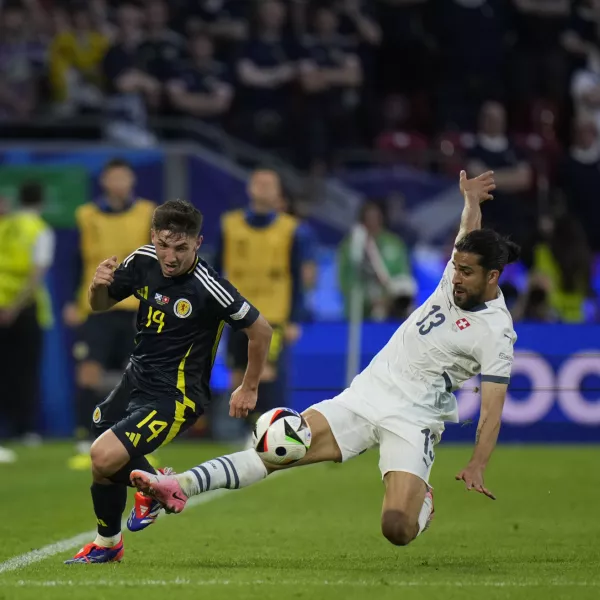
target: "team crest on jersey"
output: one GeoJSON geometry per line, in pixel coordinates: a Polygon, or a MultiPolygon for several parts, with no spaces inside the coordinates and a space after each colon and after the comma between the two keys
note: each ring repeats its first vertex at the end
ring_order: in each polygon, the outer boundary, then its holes
{"type": "Polygon", "coordinates": [[[187,318],[192,312],[192,306],[189,300],[181,298],[175,302],[174,307],[174,312],[177,317],[182,318],[187,318]]]}
{"type": "Polygon", "coordinates": [[[470,323],[466,318],[462,318],[458,320],[455,323],[459,330],[464,330],[470,327],[470,323]]]}
{"type": "Polygon", "coordinates": [[[165,305],[169,303],[170,302],[170,298],[161,294],[157,293],[155,293],[155,300],[157,304],[161,305],[165,305]]]}
{"type": "Polygon", "coordinates": [[[93,413],[93,415],[92,419],[95,424],[99,423],[101,419],[101,411],[99,407],[96,407],[93,413]]]}

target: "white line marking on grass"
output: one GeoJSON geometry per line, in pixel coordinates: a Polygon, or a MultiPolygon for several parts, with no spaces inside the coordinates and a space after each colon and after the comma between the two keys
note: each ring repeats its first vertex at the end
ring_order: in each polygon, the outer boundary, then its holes
{"type": "Polygon", "coordinates": [[[2,586],[23,587],[113,587],[162,587],[183,586],[198,587],[221,586],[241,586],[273,585],[290,587],[311,586],[330,586],[373,587],[380,586],[404,588],[411,587],[437,587],[472,588],[480,587],[505,588],[549,587],[600,587],[600,581],[536,580],[530,580],[510,582],[506,581],[474,581],[470,582],[450,581],[445,582],[389,580],[320,580],[302,579],[296,580],[262,579],[241,581],[222,579],[194,580],[178,578],[171,580],[154,580],[150,579],[136,580],[57,580],[42,581],[30,580],[21,580],[14,582],[3,582],[2,586]]]}
{"type": "MultiPolygon", "coordinates": [[[[95,539],[97,533],[96,530],[91,530],[79,534],[70,538],[59,541],[41,548],[12,558],[4,562],[0,562],[0,574],[24,568],[73,548],[84,545],[95,539]]],[[[187,503],[188,508],[209,502],[221,496],[230,490],[215,490],[190,498],[187,503]]],[[[122,528],[125,529],[126,525],[126,518],[122,522],[122,528]]],[[[164,517],[164,512],[159,515],[164,517]]]]}

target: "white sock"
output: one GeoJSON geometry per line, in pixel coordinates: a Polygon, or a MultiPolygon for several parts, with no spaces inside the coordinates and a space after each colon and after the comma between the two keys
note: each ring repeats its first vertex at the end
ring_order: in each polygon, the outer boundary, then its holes
{"type": "Polygon", "coordinates": [[[233,489],[238,489],[248,486],[265,478],[268,473],[262,461],[254,449],[250,449],[210,460],[181,474],[175,475],[184,493],[189,497],[208,491],[224,488],[233,489]]]}
{"type": "Polygon", "coordinates": [[[418,519],[419,530],[417,536],[421,534],[425,529],[428,525],[429,517],[433,509],[433,504],[430,496],[426,496],[423,503],[418,519]]]}
{"type": "Polygon", "coordinates": [[[121,532],[116,535],[107,537],[97,534],[95,541],[94,539],[94,543],[98,546],[107,548],[111,548],[117,545],[121,540],[121,532]]]}

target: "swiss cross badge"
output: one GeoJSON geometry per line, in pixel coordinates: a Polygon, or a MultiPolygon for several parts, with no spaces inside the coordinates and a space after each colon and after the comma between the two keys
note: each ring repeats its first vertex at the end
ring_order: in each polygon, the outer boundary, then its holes
{"type": "Polygon", "coordinates": [[[457,319],[456,324],[460,330],[464,330],[470,326],[470,322],[465,318],[462,318],[458,320],[457,319]]]}

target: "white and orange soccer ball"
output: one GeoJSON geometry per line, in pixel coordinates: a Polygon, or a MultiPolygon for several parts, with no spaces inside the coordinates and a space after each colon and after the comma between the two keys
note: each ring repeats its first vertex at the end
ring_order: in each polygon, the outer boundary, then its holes
{"type": "Polygon", "coordinates": [[[256,451],[265,463],[276,465],[287,465],[298,461],[306,455],[311,443],[311,430],[304,418],[297,412],[291,409],[282,407],[273,409],[263,414],[257,421],[253,431],[253,445],[256,451]]]}

